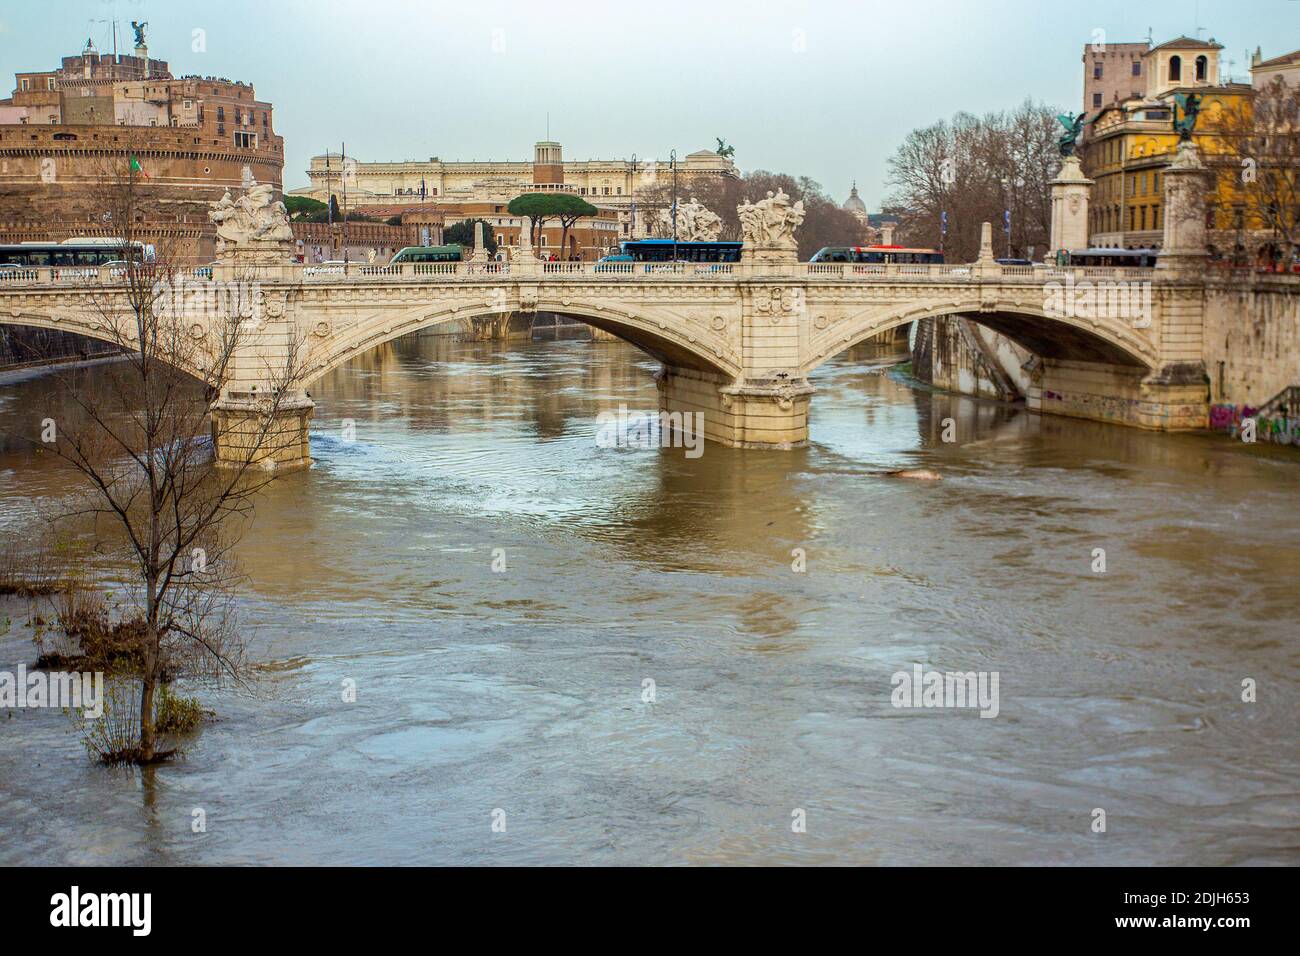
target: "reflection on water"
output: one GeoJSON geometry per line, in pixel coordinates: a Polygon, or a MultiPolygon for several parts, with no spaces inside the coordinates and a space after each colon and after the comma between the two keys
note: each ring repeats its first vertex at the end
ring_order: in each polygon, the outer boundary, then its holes
{"type": "MultiPolygon", "coordinates": [[[[783,453],[706,446],[705,454],[596,447],[596,414],[607,409],[654,410],[653,363],[620,343],[563,342],[499,345],[407,338],[357,360],[315,386],[314,469],[280,480],[260,502],[239,554],[253,584],[240,609],[256,658],[270,663],[252,689],[202,694],[222,716],[191,745],[188,759],[148,777],[90,766],[61,715],[22,710],[0,721],[0,862],[252,863],[463,862],[1228,863],[1297,861],[1295,583],[1300,577],[1295,453],[1048,418],[915,388],[884,371],[897,358],[860,348],[818,373],[811,447],[783,453]],[[912,665],[1001,674],[1001,715],[892,709],[890,676],[912,665]],[[875,474],[900,467],[935,468],[944,482],[907,482],[875,474]],[[1109,833],[1090,833],[1093,807],[1107,809],[1109,833]],[[1244,677],[1258,681],[1258,703],[1239,701],[1244,677]],[[1093,548],[1106,548],[1108,573],[1091,573],[1093,548]],[[193,808],[207,811],[208,833],[190,832],[193,808]],[[944,418],[955,418],[959,442],[940,442],[944,418]],[[791,833],[793,809],[807,811],[807,833],[791,833]],[[490,831],[494,808],[507,812],[507,833],[490,831]],[[356,680],[357,702],[341,702],[343,679],[356,680]],[[795,548],[806,554],[807,572],[792,572],[795,548]]],[[[69,488],[67,473],[16,445],[0,449],[0,530],[19,535],[39,501],[69,488]]],[[[39,378],[0,387],[0,431],[43,417],[49,393],[39,378]]],[[[25,603],[9,602],[14,625],[0,640],[0,670],[32,659],[25,603]]]]}

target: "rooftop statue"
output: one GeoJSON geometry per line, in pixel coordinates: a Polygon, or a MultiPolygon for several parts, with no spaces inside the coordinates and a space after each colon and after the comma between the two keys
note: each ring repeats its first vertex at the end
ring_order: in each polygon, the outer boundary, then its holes
{"type": "Polygon", "coordinates": [[[1199,114],[1202,97],[1195,93],[1183,94],[1179,93],[1174,96],[1175,103],[1173,129],[1179,134],[1180,142],[1190,142],[1199,114]],[[1177,118],[1179,109],[1184,113],[1182,119],[1177,118]]]}
{"type": "Polygon", "coordinates": [[[132,21],[131,26],[135,34],[135,46],[141,46],[145,45],[145,30],[148,25],[147,21],[142,22],[132,21]]]}
{"type": "Polygon", "coordinates": [[[778,246],[791,247],[795,246],[794,233],[806,217],[802,201],[791,204],[788,195],[778,188],[775,193],[769,191],[764,199],[752,204],[745,202],[736,208],[740,220],[744,242],[751,246],[778,246]]]}
{"type": "Polygon", "coordinates": [[[1058,114],[1057,119],[1061,124],[1065,131],[1058,139],[1058,147],[1061,157],[1074,156],[1077,143],[1085,123],[1086,113],[1080,113],[1075,118],[1067,114],[1058,114]]]}

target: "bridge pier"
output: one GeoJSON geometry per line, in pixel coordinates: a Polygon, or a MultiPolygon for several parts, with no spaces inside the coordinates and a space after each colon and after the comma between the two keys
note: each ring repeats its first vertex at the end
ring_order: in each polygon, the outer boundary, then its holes
{"type": "Polygon", "coordinates": [[[261,470],[294,470],[311,466],[309,427],[315,405],[303,391],[277,402],[259,397],[256,392],[232,392],[224,395],[211,405],[212,432],[215,461],[221,467],[244,467],[261,470]]]}
{"type": "Polygon", "coordinates": [[[1155,373],[1137,367],[1043,358],[1032,374],[1033,382],[1026,395],[1026,405],[1030,410],[1156,430],[1182,430],[1205,428],[1207,419],[1206,386],[1204,370],[1196,366],[1170,367],[1155,373]]]}
{"type": "Polygon", "coordinates": [[[786,449],[805,446],[808,440],[808,410],[814,389],[807,381],[763,380],[737,381],[728,377],[709,372],[665,366],[657,375],[660,411],[701,415],[705,439],[733,447],[786,449]]]}

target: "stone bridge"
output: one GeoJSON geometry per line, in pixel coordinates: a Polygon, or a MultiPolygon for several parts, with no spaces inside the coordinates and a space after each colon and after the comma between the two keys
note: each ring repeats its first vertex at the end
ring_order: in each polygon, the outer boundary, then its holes
{"type": "MultiPolygon", "coordinates": [[[[314,267],[292,263],[283,243],[251,253],[239,245],[206,275],[188,283],[169,307],[184,316],[196,339],[208,334],[213,292],[240,285],[253,291],[242,313],[249,334],[213,406],[218,458],[236,457],[240,419],[259,414],[252,399],[274,370],[296,355],[298,395],[279,413],[285,416],[282,466],[310,462],[307,429],[313,406],[306,389],[332,369],[389,340],[448,322],[492,315],[546,311],[570,315],[632,343],[663,363],[658,382],[661,410],[703,413],[705,438],[734,446],[788,448],[807,441],[813,370],[858,342],[922,318],[959,315],[981,322],[1037,355],[1030,408],[1164,429],[1205,427],[1208,397],[1202,355],[1204,281],[1193,259],[1161,258],[1169,267],[1151,270],[1001,266],[993,258],[990,228],[985,224],[980,258],[970,265],[880,265],[797,262],[791,240],[747,243],[741,263],[556,263],[537,260],[526,247],[513,261],[314,267]]],[[[37,269],[0,274],[0,323],[55,328],[104,339],[103,300],[121,295],[121,279],[92,270],[37,269]]]]}

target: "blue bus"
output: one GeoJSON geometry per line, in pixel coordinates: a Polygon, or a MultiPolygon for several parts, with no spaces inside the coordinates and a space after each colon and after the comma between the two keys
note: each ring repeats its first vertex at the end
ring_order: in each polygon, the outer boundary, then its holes
{"type": "Polygon", "coordinates": [[[621,255],[608,257],[604,261],[728,263],[739,263],[742,246],[742,242],[691,242],[668,239],[643,239],[626,241],[620,243],[621,255]]]}

